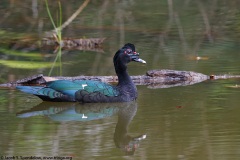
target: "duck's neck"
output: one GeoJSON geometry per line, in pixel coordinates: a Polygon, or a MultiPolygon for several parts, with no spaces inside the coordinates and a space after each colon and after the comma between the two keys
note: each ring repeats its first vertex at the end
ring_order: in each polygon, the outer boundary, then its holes
{"type": "Polygon", "coordinates": [[[128,74],[127,70],[127,66],[126,65],[122,63],[117,63],[119,64],[115,64],[115,70],[118,77],[118,82],[119,80],[118,85],[120,85],[133,85],[133,84],[132,80],[128,74]]]}

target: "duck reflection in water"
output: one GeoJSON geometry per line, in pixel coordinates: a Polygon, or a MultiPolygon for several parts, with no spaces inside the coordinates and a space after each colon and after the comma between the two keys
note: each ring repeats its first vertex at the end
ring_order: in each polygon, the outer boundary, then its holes
{"type": "Polygon", "coordinates": [[[137,103],[133,101],[134,102],[116,103],[91,103],[87,104],[69,103],[43,102],[36,106],[28,110],[25,110],[17,113],[17,117],[22,118],[26,118],[36,116],[47,116],[52,120],[61,122],[72,121],[80,121],[84,122],[89,121],[106,118],[111,116],[118,115],[118,121],[115,128],[114,136],[114,140],[116,147],[120,148],[127,155],[133,155],[136,150],[139,146],[140,141],[146,138],[145,134],[134,137],[128,135],[128,127],[135,115],[137,111],[137,103]]]}
{"type": "Polygon", "coordinates": [[[126,155],[133,155],[135,151],[139,146],[139,142],[144,139],[146,138],[146,136],[145,134],[137,136],[138,137],[133,137],[129,135],[128,134],[128,127],[131,122],[133,119],[137,111],[137,103],[135,102],[130,102],[132,103],[128,103],[128,106],[122,107],[119,109],[118,114],[118,121],[115,130],[114,136],[114,140],[116,147],[117,147],[124,151],[126,155]]]}

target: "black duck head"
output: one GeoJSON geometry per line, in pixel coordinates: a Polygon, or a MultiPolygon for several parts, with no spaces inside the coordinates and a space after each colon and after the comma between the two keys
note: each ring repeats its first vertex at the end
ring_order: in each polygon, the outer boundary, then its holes
{"type": "Polygon", "coordinates": [[[113,60],[114,62],[115,63],[119,61],[120,61],[126,64],[127,63],[131,62],[132,61],[143,63],[145,63],[147,62],[139,58],[140,54],[135,51],[135,46],[133,44],[129,43],[128,43],[126,44],[122,47],[122,48],[117,51],[115,55],[113,60]]]}

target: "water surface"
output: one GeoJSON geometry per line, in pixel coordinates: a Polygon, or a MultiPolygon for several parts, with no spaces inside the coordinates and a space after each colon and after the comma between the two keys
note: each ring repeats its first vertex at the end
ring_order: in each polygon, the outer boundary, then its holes
{"type": "MultiPolygon", "coordinates": [[[[52,156],[73,157],[73,159],[190,159],[198,160],[207,159],[215,160],[238,159],[240,155],[239,149],[240,143],[239,115],[240,111],[239,88],[233,88],[229,86],[239,85],[239,79],[231,79],[227,80],[209,80],[196,85],[154,89],[148,86],[137,86],[139,96],[136,102],[128,104],[106,104],[86,105],[75,103],[44,103],[36,97],[22,93],[14,89],[0,89],[0,131],[0,156],[52,156]]],[[[140,75],[151,69],[168,69],[193,71],[205,74],[239,74],[239,16],[238,1],[221,1],[180,1],[149,1],[145,2],[129,1],[114,2],[110,1],[90,2],[84,10],[63,32],[63,37],[84,37],[91,38],[107,37],[103,45],[104,52],[73,50],[63,51],[62,60],[62,76],[91,75],[115,75],[112,58],[118,48],[128,42],[134,43],[141,54],[141,58],[147,61],[146,65],[135,63],[129,64],[129,75],[140,75]],[[204,57],[202,60],[195,60],[196,56],[204,57]]],[[[10,40],[15,38],[20,34],[28,35],[33,34],[38,36],[52,28],[43,2],[32,1],[11,2],[5,1],[0,11],[4,17],[0,23],[0,29],[6,32],[14,33],[10,40]]],[[[39,59],[7,54],[6,51],[0,50],[1,60],[11,60],[35,62],[53,62],[55,57],[54,53],[46,53],[44,49],[30,50],[25,48],[13,48],[7,43],[1,43],[0,48],[23,53],[35,52],[41,58],[39,59]],[[49,58],[46,54],[53,54],[49,58]]],[[[24,69],[7,66],[1,63],[0,82],[4,83],[40,73],[48,75],[50,68],[24,69]]],[[[83,2],[69,1],[68,3],[62,1],[64,22],[83,2]]],[[[53,13],[57,12],[59,6],[51,1],[50,6],[53,13]]],[[[51,76],[58,76],[60,72],[58,67],[55,67],[51,76]]]]}

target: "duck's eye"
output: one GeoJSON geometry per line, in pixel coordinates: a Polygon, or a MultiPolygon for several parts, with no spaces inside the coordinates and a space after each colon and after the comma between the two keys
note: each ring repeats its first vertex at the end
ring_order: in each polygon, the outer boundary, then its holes
{"type": "Polygon", "coordinates": [[[132,53],[132,50],[131,49],[127,49],[126,52],[128,54],[132,53]]]}

